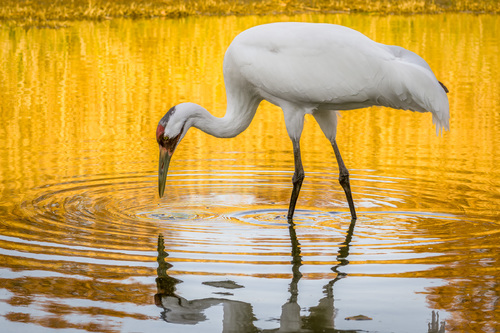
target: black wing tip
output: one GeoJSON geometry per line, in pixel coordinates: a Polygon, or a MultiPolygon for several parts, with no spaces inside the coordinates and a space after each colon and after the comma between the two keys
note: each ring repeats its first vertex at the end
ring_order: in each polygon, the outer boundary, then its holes
{"type": "Polygon", "coordinates": [[[449,90],[448,89],[442,82],[438,81],[439,83],[446,93],[449,93],[449,90]]]}

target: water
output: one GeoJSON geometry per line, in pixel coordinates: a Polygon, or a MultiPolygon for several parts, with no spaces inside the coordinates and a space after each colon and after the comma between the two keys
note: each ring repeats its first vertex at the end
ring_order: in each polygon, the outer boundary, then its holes
{"type": "Polygon", "coordinates": [[[449,332],[494,332],[499,330],[500,159],[499,155],[500,95],[498,16],[455,14],[428,16],[374,16],[337,14],[266,17],[222,17],[169,20],[82,22],[60,30],[0,28],[0,319],[2,331],[135,332],[153,331],[190,332],[325,331],[436,332],[445,325],[449,332]],[[450,90],[451,131],[437,138],[430,115],[379,108],[341,113],[337,142],[349,169],[359,220],[352,224],[343,192],[337,182],[338,173],[332,150],[312,118],[307,118],[301,144],[306,175],[293,226],[285,218],[291,187],[293,156],[280,109],[263,102],[249,130],[231,140],[215,139],[192,129],[178,148],[171,163],[165,198],[157,197],[157,146],[154,134],[158,120],[174,104],[189,100],[203,105],[220,117],[225,111],[225,95],[221,68],[224,51],[236,33],[256,24],[287,20],[339,23],[350,26],[383,43],[401,45],[422,55],[450,90]],[[361,314],[372,320],[345,320],[361,314]]]}

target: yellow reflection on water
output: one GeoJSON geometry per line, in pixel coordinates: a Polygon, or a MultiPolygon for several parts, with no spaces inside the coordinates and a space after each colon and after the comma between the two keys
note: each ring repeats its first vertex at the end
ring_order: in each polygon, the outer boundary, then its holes
{"type": "MultiPolygon", "coordinates": [[[[224,51],[236,33],[256,24],[279,20],[316,21],[338,23],[353,27],[380,42],[405,46],[423,56],[450,90],[451,120],[452,132],[436,138],[428,113],[424,115],[379,108],[344,113],[340,122],[338,139],[348,167],[352,169],[375,169],[388,176],[412,176],[420,180],[414,199],[428,190],[429,185],[442,191],[442,198],[456,197],[456,193],[462,191],[475,199],[474,203],[444,200],[439,210],[498,217],[498,206],[491,204],[487,194],[496,191],[498,183],[497,125],[499,121],[498,102],[498,44],[495,33],[498,29],[498,17],[460,15],[401,17],[374,17],[335,15],[305,15],[297,17],[259,17],[208,19],[186,19],[174,21],[113,21],[99,24],[83,23],[67,29],[2,30],[0,97],[2,101],[2,179],[16,181],[18,186],[32,187],[57,168],[59,175],[111,174],[120,171],[137,171],[137,165],[120,163],[125,159],[148,161],[156,158],[155,145],[151,141],[157,121],[169,107],[180,102],[191,101],[204,105],[217,116],[223,116],[225,108],[225,93],[221,68],[224,51]],[[99,163],[80,163],[90,154],[99,163]],[[125,156],[129,150],[141,155],[125,156]]],[[[189,169],[213,168],[205,159],[216,152],[240,152],[238,159],[243,168],[266,160],[271,165],[281,160],[285,169],[290,170],[290,146],[280,110],[264,102],[249,130],[237,138],[223,142],[192,129],[176,154],[179,159],[189,159],[189,169]]],[[[316,161],[330,161],[332,155],[315,122],[308,119],[302,141],[306,173],[316,161]]],[[[181,161],[172,164],[173,170],[186,168],[181,161]]],[[[150,170],[151,166],[143,162],[139,170],[150,170]]]]}
{"type": "MultiPolygon", "coordinates": [[[[356,29],[379,42],[404,46],[425,58],[438,77],[450,90],[451,131],[436,137],[430,115],[380,108],[343,112],[339,123],[338,142],[347,166],[351,171],[354,196],[360,216],[360,249],[384,243],[422,256],[372,260],[362,256],[351,261],[351,266],[420,264],[435,267],[429,270],[380,273],[388,277],[444,278],[448,285],[428,290],[430,304],[453,313],[451,327],[463,331],[481,330],[481,325],[498,326],[499,320],[483,313],[497,310],[498,287],[492,286],[498,278],[500,160],[497,148],[500,144],[500,65],[499,16],[444,15],[426,16],[304,15],[293,17],[235,17],[140,21],[120,20],[98,23],[81,22],[65,29],[0,29],[0,216],[4,223],[0,228],[0,246],[7,253],[1,267],[70,273],[75,271],[84,276],[151,276],[151,267],[134,267],[129,263],[149,261],[146,252],[159,234],[166,231],[162,223],[137,219],[137,212],[146,207],[144,215],[160,204],[178,210],[208,212],[214,216],[231,214],[236,211],[286,208],[290,194],[293,157],[281,110],[263,101],[249,130],[230,140],[215,139],[193,128],[175,152],[167,187],[167,200],[157,200],[155,177],[158,151],[154,136],[158,120],[174,104],[189,101],[201,104],[218,116],[223,116],[226,102],[222,70],[223,53],[236,34],[256,24],[287,20],[339,23],[356,29]],[[11,254],[29,252],[55,257],[46,261],[11,254]],[[80,257],[80,264],[61,263],[59,257],[80,257]],[[15,238],[43,242],[34,244],[10,241],[15,238]],[[105,265],[106,260],[122,260],[125,264],[105,265]],[[445,214],[440,218],[429,218],[424,214],[445,214]],[[467,318],[478,318],[479,324],[468,323],[467,318]],[[51,247],[50,243],[67,245],[63,248],[51,247]],[[94,247],[112,252],[92,251],[94,247]],[[95,259],[97,263],[84,263],[88,259],[95,259]]],[[[345,198],[337,182],[337,170],[332,151],[312,117],[307,119],[301,143],[306,177],[297,208],[321,211],[348,212],[345,198]]],[[[279,248],[270,253],[277,235],[256,235],[249,243],[209,253],[223,259],[197,258],[198,262],[268,265],[284,262],[265,258],[288,255],[279,248]],[[239,258],[226,259],[236,248],[239,258]]],[[[47,297],[70,297],[75,292],[81,297],[101,301],[101,297],[78,285],[77,279],[63,286],[63,278],[48,286],[42,277],[2,281],[10,291],[33,288],[47,297]]],[[[205,244],[202,233],[208,231],[193,224],[168,229],[169,251],[191,255],[183,246],[205,244]],[[193,240],[187,230],[200,238],[193,240]]],[[[327,238],[311,231],[298,236],[303,245],[302,259],[310,265],[321,266],[336,259],[319,244],[327,238]]],[[[99,284],[100,291],[119,302],[148,303],[144,296],[112,293],[122,284],[99,284]]],[[[297,221],[297,228],[346,230],[342,221],[325,220],[313,226],[297,221]]],[[[285,276],[291,273],[260,272],[253,274],[271,279],[285,276]]],[[[304,278],[326,278],[331,272],[313,272],[304,278]]],[[[232,217],[230,224],[244,227],[248,225],[232,217]]],[[[280,230],[280,226],[261,224],[260,228],[280,230]]],[[[186,262],[186,258],[172,258],[172,262],[186,262]]],[[[372,276],[362,271],[351,275],[372,276]]]]}

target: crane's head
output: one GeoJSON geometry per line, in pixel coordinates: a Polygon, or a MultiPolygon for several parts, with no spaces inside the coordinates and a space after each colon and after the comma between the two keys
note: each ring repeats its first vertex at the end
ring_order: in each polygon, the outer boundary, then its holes
{"type": "Polygon", "coordinates": [[[156,131],[156,138],[159,145],[159,149],[160,153],[159,158],[159,171],[158,176],[159,196],[162,197],[164,192],[169,164],[172,156],[178,144],[184,136],[188,128],[186,125],[186,119],[175,115],[175,114],[179,105],[171,108],[160,120],[156,131]]]}

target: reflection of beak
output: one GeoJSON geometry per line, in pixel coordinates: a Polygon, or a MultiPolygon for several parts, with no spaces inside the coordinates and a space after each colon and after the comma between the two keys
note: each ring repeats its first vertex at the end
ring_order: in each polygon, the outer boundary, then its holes
{"type": "Polygon", "coordinates": [[[171,159],[171,155],[166,148],[160,146],[159,166],[158,179],[158,186],[160,199],[163,196],[165,188],[169,164],[171,159]]]}

